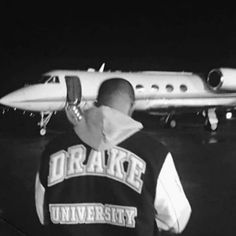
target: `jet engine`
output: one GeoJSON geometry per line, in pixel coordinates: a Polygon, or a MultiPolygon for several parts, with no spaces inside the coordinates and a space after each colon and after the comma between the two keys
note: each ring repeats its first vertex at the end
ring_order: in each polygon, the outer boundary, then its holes
{"type": "Polygon", "coordinates": [[[218,69],[214,69],[210,71],[207,77],[207,83],[210,88],[216,91],[218,91],[223,90],[223,91],[227,90],[229,91],[236,90],[236,69],[224,68],[220,68],[218,69]]]}

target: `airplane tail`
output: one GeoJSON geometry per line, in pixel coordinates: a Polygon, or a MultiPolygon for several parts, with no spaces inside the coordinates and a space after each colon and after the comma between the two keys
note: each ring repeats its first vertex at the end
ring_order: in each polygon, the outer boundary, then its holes
{"type": "Polygon", "coordinates": [[[102,63],[101,68],[100,66],[99,72],[103,72],[105,67],[105,63],[102,63]]]}
{"type": "MultiPolygon", "coordinates": [[[[98,72],[103,72],[105,67],[105,63],[102,63],[102,64],[99,69],[98,72]]],[[[87,72],[88,71],[89,72],[93,72],[97,71],[93,68],[88,68],[87,72]]]]}

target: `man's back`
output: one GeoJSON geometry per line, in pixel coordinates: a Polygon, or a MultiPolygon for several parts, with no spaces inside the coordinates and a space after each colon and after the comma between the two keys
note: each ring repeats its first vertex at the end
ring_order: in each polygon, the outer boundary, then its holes
{"type": "Polygon", "coordinates": [[[157,179],[167,153],[163,145],[156,142],[148,136],[141,132],[138,132],[118,145],[108,150],[100,151],[96,151],[80,140],[76,134],[72,134],[59,137],[49,145],[44,155],[43,160],[40,179],[46,188],[46,197],[47,201],[46,205],[48,221],[51,225],[51,230],[55,233],[62,234],[63,230],[69,231],[74,235],[78,234],[85,235],[122,235],[153,235],[153,231],[157,231],[157,227],[155,221],[155,211],[154,204],[157,179]]]}
{"type": "Polygon", "coordinates": [[[74,132],[59,138],[51,143],[44,152],[39,173],[36,177],[36,207],[39,218],[42,224],[48,222],[54,235],[140,235],[145,236],[157,234],[158,230],[166,230],[179,233],[185,228],[191,212],[191,208],[182,188],[172,157],[165,147],[140,131],[144,127],[140,123],[131,118],[134,101],[134,92],[130,83],[122,79],[117,78],[104,81],[99,90],[97,104],[80,115],[73,101],[78,99],[69,98],[67,113],[69,120],[74,124],[74,132]]]}

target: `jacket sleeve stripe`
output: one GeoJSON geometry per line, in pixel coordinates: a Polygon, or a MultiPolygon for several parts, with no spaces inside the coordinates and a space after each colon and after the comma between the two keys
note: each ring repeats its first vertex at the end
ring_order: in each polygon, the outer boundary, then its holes
{"type": "Polygon", "coordinates": [[[45,220],[44,219],[44,203],[45,189],[41,183],[39,177],[39,173],[37,173],[35,183],[35,201],[37,214],[39,218],[41,224],[44,224],[45,220]]]}
{"type": "Polygon", "coordinates": [[[174,233],[181,233],[184,229],[190,217],[191,212],[191,208],[189,203],[186,197],[181,183],[173,161],[173,159],[170,153],[168,153],[165,160],[159,175],[157,182],[156,191],[156,195],[154,205],[157,212],[156,219],[157,226],[161,230],[166,230],[170,231],[174,233]]]}

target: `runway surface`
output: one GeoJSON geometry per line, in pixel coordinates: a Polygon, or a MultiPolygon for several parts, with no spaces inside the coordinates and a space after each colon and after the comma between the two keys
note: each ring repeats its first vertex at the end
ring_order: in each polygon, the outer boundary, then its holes
{"type": "MultiPolygon", "coordinates": [[[[188,225],[182,235],[194,236],[211,235],[234,235],[236,212],[236,120],[225,121],[214,134],[210,134],[203,129],[202,125],[194,121],[183,120],[176,129],[165,129],[158,125],[154,117],[146,117],[144,122],[145,126],[145,131],[168,146],[173,155],[176,166],[183,184],[184,189],[187,196],[192,207],[192,214],[188,225]]],[[[32,124],[28,122],[19,121],[11,124],[8,118],[1,118],[0,133],[0,148],[1,152],[0,163],[0,235],[28,235],[33,236],[44,235],[48,235],[47,230],[40,225],[36,215],[34,203],[34,184],[36,171],[38,167],[41,154],[45,146],[50,140],[61,132],[66,126],[60,126],[60,130],[54,127],[50,127],[48,134],[44,137],[40,137],[38,133],[32,132],[32,124]]]]}

